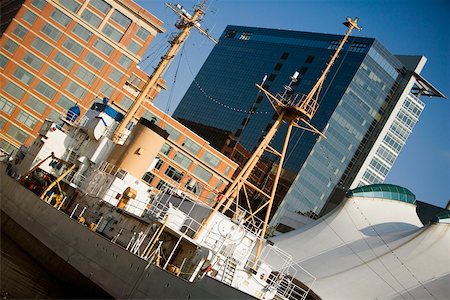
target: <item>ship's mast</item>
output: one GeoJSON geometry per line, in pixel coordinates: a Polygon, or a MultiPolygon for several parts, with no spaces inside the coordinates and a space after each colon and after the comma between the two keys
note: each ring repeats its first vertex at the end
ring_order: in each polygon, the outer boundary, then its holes
{"type": "Polygon", "coordinates": [[[249,210],[248,214],[244,218],[244,222],[250,221],[254,222],[255,215],[266,207],[266,212],[261,231],[256,253],[256,258],[255,263],[259,259],[271,211],[274,198],[280,177],[291,132],[293,127],[301,128],[315,133],[325,137],[321,132],[310,124],[311,120],[319,107],[318,97],[326,77],[353,29],[362,30],[357,25],[358,17],[353,20],[347,17],[346,22],[342,23],[349,28],[319,79],[307,95],[292,95],[292,90],[291,85],[296,82],[299,74],[297,71],[292,77],[290,84],[284,88],[287,90],[282,94],[273,95],[262,86],[257,84],[256,85],[259,89],[265,93],[268,99],[278,116],[275,122],[251,157],[222,197],[197,233],[195,238],[198,238],[207,225],[212,219],[215,214],[222,208],[221,212],[223,213],[230,209],[231,206],[235,201],[236,213],[239,202],[239,198],[241,190],[246,198],[249,210]],[[268,194],[247,180],[265,150],[279,157],[279,160],[273,185],[270,194],[268,194]],[[288,127],[281,153],[269,145],[283,121],[287,123],[288,127]],[[247,196],[246,188],[251,188],[265,197],[268,200],[253,211],[250,206],[250,202],[247,196]],[[304,126],[300,125],[303,122],[304,126]]]}
{"type": "Polygon", "coordinates": [[[192,29],[195,28],[201,33],[217,44],[217,41],[212,38],[208,33],[208,32],[200,28],[200,23],[205,13],[204,8],[207,0],[204,0],[195,10],[193,15],[189,14],[182,6],[178,4],[174,6],[167,3],[165,4],[181,17],[175,26],[181,31],[170,41],[170,47],[166,54],[164,55],[147,82],[145,84],[142,90],[135,100],[133,104],[127,112],[123,121],[119,125],[116,130],[113,138],[116,143],[122,140],[122,137],[124,130],[133,119],[138,109],[139,109],[146,99],[147,95],[151,89],[155,88],[160,78],[178,52],[181,47],[188,37],[192,29]]]}

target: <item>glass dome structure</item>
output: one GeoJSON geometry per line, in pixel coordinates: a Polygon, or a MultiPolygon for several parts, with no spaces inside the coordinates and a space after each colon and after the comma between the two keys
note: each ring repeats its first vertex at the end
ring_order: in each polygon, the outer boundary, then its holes
{"type": "Polygon", "coordinates": [[[362,186],[349,191],[348,190],[347,196],[352,197],[356,196],[361,197],[379,198],[386,199],[395,200],[413,204],[417,203],[416,202],[416,196],[409,190],[403,187],[395,185],[389,184],[374,184],[372,185],[362,186]]]}

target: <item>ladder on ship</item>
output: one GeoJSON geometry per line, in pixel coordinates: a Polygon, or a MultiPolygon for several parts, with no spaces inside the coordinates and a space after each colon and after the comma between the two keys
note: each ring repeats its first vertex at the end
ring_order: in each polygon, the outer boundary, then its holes
{"type": "Polygon", "coordinates": [[[236,271],[237,265],[236,261],[230,258],[227,258],[225,262],[224,270],[222,275],[222,279],[221,281],[231,286],[231,285],[233,281],[234,275],[236,271]]]}

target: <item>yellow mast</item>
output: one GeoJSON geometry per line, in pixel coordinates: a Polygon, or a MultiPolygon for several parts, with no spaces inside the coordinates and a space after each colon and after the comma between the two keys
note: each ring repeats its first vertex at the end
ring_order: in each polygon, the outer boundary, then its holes
{"type": "MultiPolygon", "coordinates": [[[[247,203],[249,207],[249,214],[245,217],[244,222],[251,220],[254,222],[254,218],[257,213],[265,207],[266,211],[256,252],[255,262],[259,259],[273,203],[284,161],[287,148],[291,132],[293,126],[310,131],[325,137],[320,131],[315,128],[309,123],[319,107],[318,97],[326,77],[330,69],[353,29],[362,30],[357,25],[358,17],[353,20],[347,17],[346,22],[342,23],[349,28],[321,76],[308,94],[301,97],[297,95],[292,95],[287,98],[286,93],[282,95],[278,94],[274,96],[260,85],[256,84],[257,87],[266,94],[270,103],[278,115],[276,120],[261,143],[220,200],[202,225],[194,238],[198,238],[205,228],[222,206],[222,213],[228,210],[234,201],[238,207],[240,191],[242,190],[245,196],[247,195],[246,186],[250,187],[266,197],[268,200],[255,211],[250,207],[250,203],[247,198],[247,203]],[[272,189],[270,194],[268,194],[258,188],[248,181],[248,178],[264,152],[267,151],[280,157],[272,189]],[[269,145],[283,121],[287,123],[288,127],[281,153],[269,145]],[[300,123],[307,125],[301,127],[300,123]]],[[[291,84],[297,80],[298,71],[292,77],[291,84]]]]}
{"type": "Polygon", "coordinates": [[[173,5],[167,3],[165,4],[181,17],[176,26],[180,31],[173,39],[170,43],[171,45],[166,54],[164,55],[147,82],[145,84],[142,90],[126,114],[124,120],[120,123],[115,132],[113,140],[117,143],[122,139],[123,131],[133,119],[137,111],[146,99],[147,95],[152,88],[155,88],[161,76],[178,52],[182,45],[188,37],[192,29],[195,28],[201,33],[205,35],[214,42],[217,43],[208,33],[208,32],[200,28],[200,22],[205,13],[204,8],[207,0],[205,0],[196,8],[192,16],[180,5],[173,6],[173,5]]]}

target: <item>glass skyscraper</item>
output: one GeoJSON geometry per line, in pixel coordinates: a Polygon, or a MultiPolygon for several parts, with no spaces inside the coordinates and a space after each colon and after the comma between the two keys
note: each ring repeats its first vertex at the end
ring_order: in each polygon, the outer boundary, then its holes
{"type": "MultiPolygon", "coordinates": [[[[320,107],[312,121],[314,126],[325,133],[328,139],[323,139],[314,134],[297,129],[291,138],[284,167],[285,178],[290,178],[289,189],[278,194],[279,201],[284,198],[272,221],[274,225],[278,223],[286,210],[317,216],[333,196],[336,186],[346,188],[383,181],[416,122],[425,105],[414,95],[420,92],[443,96],[419,75],[426,59],[419,56],[393,56],[374,38],[350,37],[324,83],[319,99],[320,107]]],[[[234,26],[228,26],[201,69],[174,113],[174,117],[185,124],[200,124],[208,128],[212,127],[233,133],[233,140],[251,152],[274,122],[272,107],[255,86],[266,75],[265,87],[273,93],[282,92],[295,70],[301,74],[294,93],[307,94],[318,78],[343,36],[326,34],[234,26]]],[[[276,135],[271,145],[277,149],[281,148],[286,128],[284,126],[276,135]]]]}

